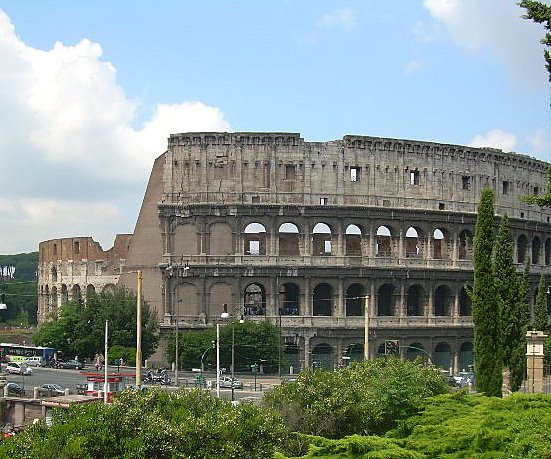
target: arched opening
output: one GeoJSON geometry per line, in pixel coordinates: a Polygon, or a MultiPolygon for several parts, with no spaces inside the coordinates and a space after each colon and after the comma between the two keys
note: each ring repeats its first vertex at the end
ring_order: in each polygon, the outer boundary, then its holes
{"type": "Polygon", "coordinates": [[[525,235],[520,235],[517,239],[517,262],[523,264],[526,262],[527,243],[527,239],[525,235]]]}
{"type": "Polygon", "coordinates": [[[422,359],[423,361],[427,361],[428,357],[424,347],[421,343],[414,342],[407,346],[406,351],[406,358],[412,361],[418,358],[422,359]]]}
{"type": "Polygon", "coordinates": [[[362,233],[360,229],[357,225],[351,224],[346,228],[345,237],[345,254],[348,256],[361,256],[361,241],[362,233]]]}
{"type": "Polygon", "coordinates": [[[67,303],[69,299],[68,296],[68,291],[67,286],[66,284],[62,284],[61,287],[61,304],[63,304],[67,303]]]}
{"type": "Polygon", "coordinates": [[[458,258],[461,260],[467,260],[472,258],[472,234],[469,230],[464,230],[460,232],[459,237],[458,258]]]}
{"type": "Polygon", "coordinates": [[[247,225],[244,231],[244,253],[247,255],[266,255],[266,229],[262,224],[254,222],[247,225]]]}
{"type": "Polygon", "coordinates": [[[57,308],[58,306],[58,297],[57,292],[58,294],[57,287],[53,286],[50,293],[50,304],[51,308],[57,308]]]}
{"type": "Polygon", "coordinates": [[[299,288],[296,284],[292,283],[284,283],[280,288],[280,301],[281,315],[287,316],[290,315],[300,315],[299,298],[299,288]]]}
{"type": "Polygon", "coordinates": [[[93,284],[88,284],[86,288],[86,297],[87,299],[96,294],[95,286],[93,284]]]}
{"type": "Polygon", "coordinates": [[[260,316],[265,315],[266,311],[266,303],[265,292],[263,286],[255,283],[253,283],[248,285],[245,289],[244,296],[244,314],[251,316],[260,316]]]}
{"type": "Polygon", "coordinates": [[[343,357],[346,363],[351,364],[349,363],[355,362],[364,361],[364,347],[362,343],[352,343],[346,347],[343,357]]]}
{"type": "Polygon", "coordinates": [[[433,251],[433,259],[442,259],[447,258],[446,243],[445,237],[444,235],[444,231],[438,228],[433,231],[432,247],[433,251]]]}
{"type": "Polygon", "coordinates": [[[106,284],[102,289],[102,293],[110,294],[114,294],[116,291],[117,287],[113,284],[106,284]]]}
{"type": "Polygon", "coordinates": [[[75,301],[82,302],[82,294],[80,286],[78,284],[74,284],[72,288],[72,300],[75,301]]]}
{"type": "Polygon", "coordinates": [[[447,286],[441,285],[435,290],[434,303],[434,316],[449,316],[451,313],[452,298],[450,290],[447,286]]]}
{"type": "Polygon", "coordinates": [[[279,241],[279,255],[291,256],[300,255],[299,246],[299,232],[298,228],[295,224],[291,223],[284,223],[280,225],[278,233],[279,241]]]}
{"type": "Polygon", "coordinates": [[[354,283],[347,288],[346,295],[345,304],[346,316],[362,316],[364,308],[365,300],[365,290],[363,286],[358,283],[354,283]]]}
{"type": "Polygon", "coordinates": [[[298,373],[301,369],[300,352],[299,347],[295,344],[286,344],[284,348],[284,361],[283,363],[285,372],[292,374],[298,373]]]}
{"type": "Polygon", "coordinates": [[[547,238],[545,242],[545,250],[544,248],[545,253],[544,258],[545,265],[548,266],[551,262],[551,239],[549,238],[547,238]]]}
{"type": "Polygon", "coordinates": [[[377,316],[392,316],[395,314],[394,301],[394,293],[395,289],[392,284],[385,284],[378,289],[377,303],[377,316]]]}
{"type": "Polygon", "coordinates": [[[462,287],[460,291],[459,298],[459,316],[472,316],[472,306],[471,299],[465,287],[462,287]]]}
{"type": "Polygon", "coordinates": [[[419,285],[412,285],[407,292],[407,316],[423,316],[424,314],[425,293],[423,288],[419,285]]]}
{"type": "Polygon", "coordinates": [[[320,283],[314,288],[313,295],[313,316],[332,316],[332,303],[333,289],[329,284],[325,283],[320,283]]]}
{"type": "Polygon", "coordinates": [[[406,257],[414,257],[418,256],[420,252],[419,247],[419,234],[417,230],[413,227],[409,227],[406,232],[406,245],[405,249],[406,253],[405,252],[406,257]]]}
{"type": "Polygon", "coordinates": [[[326,369],[333,370],[334,366],[333,361],[333,348],[329,344],[323,343],[315,346],[312,351],[312,365],[313,369],[319,369],[321,368],[326,369]]]}
{"type": "Polygon", "coordinates": [[[384,226],[380,226],[377,230],[376,235],[376,252],[377,256],[386,257],[391,256],[391,232],[388,227],[384,226]]]}
{"type": "Polygon", "coordinates": [[[313,255],[316,256],[320,255],[324,256],[331,255],[332,251],[331,240],[331,229],[327,224],[323,223],[317,223],[313,229],[313,240],[312,238],[313,255]]]}
{"type": "Polygon", "coordinates": [[[51,268],[51,278],[53,283],[56,283],[58,280],[57,270],[55,266],[51,268]]]}
{"type": "Polygon", "coordinates": [[[441,342],[436,345],[434,353],[434,365],[445,370],[449,371],[452,367],[451,362],[452,364],[451,357],[451,349],[449,344],[445,342],[441,342]]]}
{"type": "Polygon", "coordinates": [[[459,359],[459,366],[461,370],[467,370],[474,364],[473,351],[473,344],[470,342],[463,342],[460,348],[459,359]]]}
{"type": "Polygon", "coordinates": [[[532,264],[536,265],[540,263],[541,255],[541,243],[540,238],[536,236],[536,237],[533,238],[532,243],[532,264]]]}

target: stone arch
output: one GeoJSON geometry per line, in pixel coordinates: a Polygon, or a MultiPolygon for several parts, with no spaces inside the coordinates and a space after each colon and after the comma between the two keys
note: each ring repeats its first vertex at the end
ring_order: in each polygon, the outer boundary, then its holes
{"type": "Polygon", "coordinates": [[[286,344],[284,347],[284,364],[288,369],[290,374],[292,367],[293,373],[297,372],[301,370],[301,363],[300,350],[297,344],[286,344]]]}
{"type": "Polygon", "coordinates": [[[233,245],[232,230],[229,224],[221,222],[217,222],[210,226],[210,255],[230,255],[234,253],[233,245]]]}
{"type": "Polygon", "coordinates": [[[356,342],[348,345],[345,349],[343,355],[348,358],[349,363],[363,361],[364,359],[364,344],[356,342]]]}
{"type": "Polygon", "coordinates": [[[388,226],[382,225],[377,228],[376,235],[376,255],[382,257],[390,257],[392,253],[392,233],[388,226]]]}
{"type": "Polygon", "coordinates": [[[407,293],[407,304],[406,311],[408,316],[423,316],[424,314],[426,299],[426,295],[422,285],[416,284],[409,287],[407,293]]]}
{"type": "Polygon", "coordinates": [[[422,343],[414,342],[407,346],[406,351],[406,358],[412,361],[420,357],[423,361],[428,361],[428,356],[422,343]]]}
{"type": "Polygon", "coordinates": [[[473,243],[473,236],[471,231],[467,230],[462,230],[459,234],[458,259],[463,260],[468,260],[472,259],[473,243]]]}
{"type": "Polygon", "coordinates": [[[539,237],[538,236],[534,236],[532,240],[531,261],[533,265],[539,264],[541,259],[541,241],[539,237]]]}
{"type": "Polygon", "coordinates": [[[544,256],[544,262],[546,266],[550,265],[551,263],[551,238],[547,238],[545,241],[544,256]]]}
{"type": "Polygon", "coordinates": [[[313,348],[312,353],[312,365],[314,369],[321,368],[333,370],[334,364],[334,351],[332,346],[326,343],[320,343],[313,348]]]}
{"type": "Polygon", "coordinates": [[[379,357],[384,356],[386,355],[385,348],[385,343],[383,342],[377,346],[377,356],[379,357]]]}
{"type": "Polygon", "coordinates": [[[459,295],[459,316],[472,316],[472,303],[466,287],[465,286],[461,288],[459,295]]]}
{"type": "Polygon", "coordinates": [[[280,300],[281,315],[287,316],[290,315],[300,315],[300,306],[299,302],[300,294],[300,290],[298,286],[294,283],[284,283],[280,288],[280,300]]]}
{"type": "Polygon", "coordinates": [[[258,283],[251,283],[246,286],[244,293],[244,311],[245,315],[254,316],[261,316],[266,314],[266,293],[265,289],[263,285],[258,283]]]}
{"type": "Polygon", "coordinates": [[[207,315],[215,322],[220,321],[220,316],[223,311],[223,304],[229,304],[231,305],[235,303],[233,286],[226,282],[215,282],[208,287],[209,300],[207,315]]]}
{"type": "Polygon", "coordinates": [[[459,351],[459,368],[462,370],[468,370],[468,368],[474,364],[473,346],[472,342],[465,342],[461,344],[459,351]]]}
{"type": "Polygon", "coordinates": [[[266,255],[266,244],[267,240],[266,235],[266,231],[265,226],[257,222],[253,222],[248,224],[245,228],[243,237],[244,243],[244,253],[247,255],[266,255]]]}
{"type": "Polygon", "coordinates": [[[56,285],[51,288],[50,295],[50,306],[53,308],[57,308],[58,306],[58,297],[57,293],[58,293],[56,285]]]}
{"type": "Polygon", "coordinates": [[[56,283],[58,281],[58,277],[57,268],[54,266],[52,266],[51,271],[51,279],[53,283],[56,283]]]}
{"type": "MultiPolygon", "coordinates": [[[[193,315],[198,316],[201,312],[197,292],[195,285],[189,282],[185,282],[177,284],[176,290],[174,293],[174,301],[178,304],[175,304],[176,310],[176,314],[178,318],[184,317],[188,315],[193,315]]],[[[235,318],[239,320],[239,316],[235,318]]]]}
{"type": "Polygon", "coordinates": [[[361,231],[360,227],[354,224],[351,224],[347,226],[345,233],[345,255],[350,256],[360,256],[362,252],[361,251],[362,229],[361,231]]]}
{"type": "Polygon", "coordinates": [[[377,296],[377,316],[395,316],[395,289],[394,285],[390,284],[384,284],[379,288],[377,296]]]}
{"type": "Polygon", "coordinates": [[[174,234],[173,253],[177,256],[199,254],[198,234],[196,225],[191,223],[179,224],[174,229],[174,234]]]}
{"type": "Polygon", "coordinates": [[[445,285],[441,285],[436,288],[434,296],[434,316],[450,316],[452,309],[453,299],[450,288],[445,285]]]}
{"type": "Polygon", "coordinates": [[[79,284],[74,284],[71,290],[71,296],[73,301],[77,301],[81,302],[82,300],[82,293],[81,288],[79,284]]]}
{"type": "Polygon", "coordinates": [[[365,296],[365,289],[362,285],[358,283],[354,283],[349,286],[346,292],[345,305],[346,316],[361,316],[364,314],[365,296]]]}
{"type": "Polygon", "coordinates": [[[521,264],[523,264],[526,262],[527,248],[528,243],[527,239],[525,235],[521,234],[517,239],[517,262],[521,264]]]}
{"type": "Polygon", "coordinates": [[[316,224],[313,228],[312,233],[312,248],[314,256],[325,255],[332,255],[331,228],[325,223],[319,223],[316,224]]]}
{"type": "Polygon", "coordinates": [[[300,255],[299,240],[299,232],[298,227],[293,223],[287,222],[280,225],[278,232],[279,244],[279,255],[292,256],[296,255],[300,255]]]}
{"type": "Polygon", "coordinates": [[[94,285],[92,284],[88,284],[86,288],[86,297],[87,299],[92,296],[96,294],[96,290],[94,285]]]}
{"type": "Polygon", "coordinates": [[[313,316],[332,316],[333,290],[331,285],[327,283],[320,283],[315,286],[313,293],[313,316]]]}
{"type": "Polygon", "coordinates": [[[68,302],[69,300],[67,284],[62,284],[61,287],[60,298],[61,304],[64,304],[68,302]]]}
{"type": "Polygon", "coordinates": [[[420,255],[421,251],[420,247],[421,245],[421,232],[417,227],[411,226],[406,230],[405,237],[405,257],[416,257],[420,255]]]}
{"type": "Polygon", "coordinates": [[[102,294],[106,293],[107,294],[113,294],[115,293],[117,289],[116,285],[112,283],[107,283],[109,284],[104,285],[101,291],[102,294]]]}
{"type": "Polygon", "coordinates": [[[435,346],[434,353],[434,357],[433,361],[434,365],[445,370],[449,371],[452,367],[452,360],[451,349],[450,345],[446,342],[440,342],[435,346]]]}
{"type": "Polygon", "coordinates": [[[437,228],[433,231],[432,238],[432,255],[434,259],[448,259],[448,239],[449,241],[448,233],[445,229],[441,228],[437,228]]]}

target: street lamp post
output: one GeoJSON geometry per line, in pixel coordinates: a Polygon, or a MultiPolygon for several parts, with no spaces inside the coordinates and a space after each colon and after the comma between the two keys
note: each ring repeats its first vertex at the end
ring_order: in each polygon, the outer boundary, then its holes
{"type": "MultiPolygon", "coordinates": [[[[176,288],[176,295],[175,334],[175,385],[178,386],[178,382],[179,374],[178,375],[179,367],[179,321],[180,303],[181,301],[179,297],[179,293],[178,289],[179,279],[176,288]]],[[[182,275],[187,277],[187,271],[190,269],[187,263],[182,267],[182,275]]]]}
{"type": "MultiPolygon", "coordinates": [[[[141,325],[142,321],[141,299],[142,291],[142,271],[138,269],[137,276],[137,306],[136,304],[137,312],[136,339],[136,372],[135,370],[136,387],[141,390],[141,386],[142,354],[142,329],[141,325]]],[[[105,354],[105,358],[106,366],[107,368],[107,354],[105,354]]]]}
{"type": "Polygon", "coordinates": [[[368,294],[364,298],[364,359],[365,361],[369,360],[369,324],[370,326],[369,319],[369,313],[368,294]]]}

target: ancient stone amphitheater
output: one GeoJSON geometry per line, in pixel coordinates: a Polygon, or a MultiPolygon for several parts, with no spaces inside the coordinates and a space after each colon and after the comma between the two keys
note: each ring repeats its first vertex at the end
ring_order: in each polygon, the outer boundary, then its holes
{"type": "Polygon", "coordinates": [[[167,151],[155,160],[134,234],[118,236],[114,249],[81,256],[83,241],[67,238],[40,243],[40,316],[98,283],[100,288],[116,283],[136,289],[136,270],[143,271],[143,297],[158,310],[164,336],[177,324],[182,330],[209,327],[220,321],[224,303],[233,319],[271,320],[279,327],[284,345],[279,362],[266,362],[285,373],[317,365],[333,368],[368,354],[370,358],[385,352],[385,341],[399,340],[399,352],[406,358],[421,356],[454,373],[472,363],[473,326],[470,301],[466,291],[473,278],[472,247],[477,205],[482,189],[489,187],[496,191],[496,214],[510,217],[519,271],[530,258],[534,280],[551,269],[551,211],[520,202],[520,196],[546,192],[548,163],[527,156],[495,150],[408,140],[354,136],[327,142],[307,142],[295,133],[188,133],[170,135],[167,151]]]}

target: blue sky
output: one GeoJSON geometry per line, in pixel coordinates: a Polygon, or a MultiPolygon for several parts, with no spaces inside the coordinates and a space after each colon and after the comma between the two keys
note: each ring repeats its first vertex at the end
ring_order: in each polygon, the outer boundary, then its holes
{"type": "Polygon", "coordinates": [[[332,140],[355,134],[499,148],[551,161],[551,95],[543,58],[543,27],[521,18],[523,13],[514,0],[264,1],[32,1],[0,0],[0,167],[3,184],[0,188],[1,254],[35,251],[40,241],[60,237],[92,235],[106,249],[111,247],[116,233],[132,232],[154,158],[164,151],[169,133],[192,131],[298,131],[308,141],[332,140]]]}

